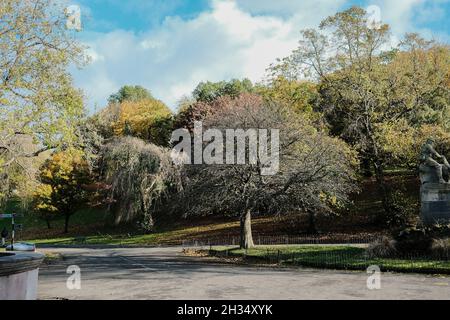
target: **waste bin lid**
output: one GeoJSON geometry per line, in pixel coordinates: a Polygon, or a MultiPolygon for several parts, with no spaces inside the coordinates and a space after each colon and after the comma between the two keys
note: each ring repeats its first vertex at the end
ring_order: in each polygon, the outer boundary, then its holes
{"type": "Polygon", "coordinates": [[[21,242],[17,243],[14,243],[13,250],[11,245],[8,245],[6,248],[7,251],[33,251],[33,253],[36,249],[36,248],[35,244],[31,243],[28,243],[21,242]]]}

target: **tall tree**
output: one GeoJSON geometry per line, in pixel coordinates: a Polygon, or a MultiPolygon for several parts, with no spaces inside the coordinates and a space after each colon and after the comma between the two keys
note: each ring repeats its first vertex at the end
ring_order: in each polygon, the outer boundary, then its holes
{"type": "Polygon", "coordinates": [[[216,99],[223,96],[227,96],[236,97],[242,93],[249,93],[255,91],[252,82],[248,79],[238,80],[240,79],[233,79],[229,81],[211,82],[209,81],[205,82],[201,82],[194,90],[192,94],[195,100],[199,102],[210,103],[216,99]]]}
{"type": "Polygon", "coordinates": [[[165,196],[168,190],[178,188],[180,181],[178,166],[173,165],[168,150],[164,149],[153,144],[149,144],[137,138],[129,137],[117,137],[102,147],[100,167],[102,177],[108,186],[106,190],[109,203],[109,209],[115,214],[115,224],[134,221],[139,218],[142,226],[146,231],[151,231],[154,226],[155,203],[165,196]]]}
{"type": "Polygon", "coordinates": [[[0,2],[0,68],[2,72],[0,76],[0,168],[4,173],[14,166],[20,166],[20,159],[34,157],[49,149],[73,143],[76,138],[75,132],[78,122],[84,111],[82,93],[73,87],[71,77],[67,71],[69,64],[83,65],[87,61],[83,53],[84,48],[77,42],[72,31],[67,29],[63,3],[52,0],[8,0],[0,2]],[[18,136],[29,135],[38,147],[32,150],[25,150],[17,145],[18,136]]]}
{"type": "Polygon", "coordinates": [[[448,111],[448,48],[425,41],[416,35],[407,35],[397,50],[382,51],[389,48],[389,25],[374,26],[368,23],[365,11],[357,6],[324,19],[318,30],[310,29],[303,31],[299,47],[288,57],[272,68],[274,74],[282,74],[293,79],[305,76],[312,77],[318,81],[320,98],[319,103],[331,126],[331,132],[342,137],[359,151],[361,163],[366,165],[366,171],[372,166],[382,197],[382,201],[386,215],[393,214],[394,207],[390,188],[385,179],[385,169],[388,159],[384,146],[386,128],[396,127],[402,119],[407,126],[423,123],[424,115],[432,116],[441,115],[448,111]]]}
{"type": "Polygon", "coordinates": [[[102,135],[106,138],[128,135],[136,137],[161,146],[167,146],[172,128],[173,115],[169,108],[163,102],[152,97],[149,91],[140,86],[125,86],[120,89],[118,93],[111,95],[110,101],[107,107],[95,115],[93,119],[102,135]]]}
{"type": "Polygon", "coordinates": [[[150,100],[154,99],[150,91],[143,87],[138,85],[133,86],[131,85],[126,85],[121,87],[117,93],[110,95],[109,100],[110,103],[121,103],[125,101],[137,102],[144,100],[150,100]]]}
{"type": "Polygon", "coordinates": [[[352,165],[355,156],[344,142],[336,138],[330,138],[326,133],[317,131],[300,115],[295,113],[287,106],[265,102],[260,96],[244,94],[234,99],[224,97],[216,100],[216,112],[207,116],[203,121],[204,129],[216,129],[216,135],[211,140],[216,144],[221,140],[226,147],[225,151],[218,149],[210,150],[211,146],[206,146],[217,162],[203,165],[187,165],[189,179],[184,200],[190,214],[238,214],[241,226],[241,247],[248,248],[253,246],[251,223],[251,216],[258,213],[273,214],[299,210],[314,215],[318,212],[331,211],[334,204],[346,202],[348,193],[354,190],[352,165]],[[248,130],[268,129],[267,138],[268,158],[264,153],[263,135],[256,139],[247,136],[239,143],[240,138],[228,137],[230,129],[243,130],[243,133],[251,135],[248,130]],[[233,154],[235,159],[246,159],[243,163],[235,164],[225,163],[225,155],[229,153],[233,154]],[[271,134],[272,129],[279,129],[279,150],[274,145],[276,137],[271,134]],[[264,170],[273,165],[277,160],[280,167],[269,174],[264,170]],[[227,145],[227,139],[234,142],[227,145]],[[249,150],[260,150],[255,153],[249,150]]]}
{"type": "Polygon", "coordinates": [[[71,149],[65,151],[56,153],[44,163],[39,174],[41,183],[36,189],[34,195],[34,209],[40,216],[46,220],[48,225],[50,220],[58,217],[63,216],[65,221],[64,226],[64,232],[67,233],[68,231],[70,217],[79,209],[86,205],[89,200],[89,193],[86,188],[91,182],[90,169],[82,151],[71,149]]]}
{"type": "Polygon", "coordinates": [[[229,81],[212,82],[208,81],[199,83],[192,93],[192,99],[186,98],[186,97],[180,101],[180,107],[176,116],[175,114],[173,128],[186,128],[192,131],[195,121],[200,121],[207,115],[215,112],[216,106],[216,100],[222,97],[228,97],[233,99],[238,97],[243,93],[250,93],[255,92],[258,90],[249,79],[237,80],[239,79],[233,79],[229,81]]]}

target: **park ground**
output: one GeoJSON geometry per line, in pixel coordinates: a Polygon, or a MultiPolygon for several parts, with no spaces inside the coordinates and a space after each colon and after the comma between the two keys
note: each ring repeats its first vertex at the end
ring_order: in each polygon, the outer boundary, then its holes
{"type": "Polygon", "coordinates": [[[268,266],[258,266],[225,264],[199,257],[183,255],[181,247],[141,247],[137,248],[97,247],[84,248],[51,248],[41,249],[46,253],[59,254],[63,257],[47,262],[40,270],[38,299],[45,299],[442,299],[450,299],[450,280],[448,276],[412,274],[402,274],[386,272],[381,273],[381,288],[372,290],[367,289],[368,273],[361,271],[320,270],[305,268],[275,268],[268,266]],[[70,265],[80,266],[81,289],[67,290],[66,282],[69,275],[65,272],[70,265]]]}
{"type": "MultiPolygon", "coordinates": [[[[64,244],[68,245],[81,244],[166,245],[181,245],[183,241],[222,239],[228,239],[239,236],[239,223],[237,217],[190,217],[186,219],[161,219],[154,232],[147,234],[140,232],[135,224],[118,226],[114,226],[110,223],[111,218],[104,209],[93,208],[81,210],[72,216],[68,234],[63,233],[63,219],[58,219],[51,222],[51,229],[47,228],[45,221],[26,211],[24,217],[16,220],[24,226],[17,233],[17,238],[42,244],[64,244]]],[[[389,232],[377,220],[382,212],[382,208],[375,181],[371,178],[364,181],[361,187],[362,192],[353,196],[353,204],[349,210],[338,215],[317,215],[317,226],[320,233],[318,237],[324,241],[331,238],[338,242],[345,242],[350,238],[357,238],[361,239],[380,236],[389,232]]],[[[293,215],[286,214],[275,217],[255,216],[252,220],[252,228],[255,237],[304,236],[308,226],[308,218],[304,215],[293,215]]],[[[393,188],[405,190],[405,194],[411,195],[411,201],[417,201],[419,193],[419,183],[415,174],[400,172],[391,172],[389,180],[393,188]]],[[[0,220],[0,228],[9,227],[10,220],[0,220]]],[[[14,211],[14,208],[7,208],[3,211],[14,211]]]]}

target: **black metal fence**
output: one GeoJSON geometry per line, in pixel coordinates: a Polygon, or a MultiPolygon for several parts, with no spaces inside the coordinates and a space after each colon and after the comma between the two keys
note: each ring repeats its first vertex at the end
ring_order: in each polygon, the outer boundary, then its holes
{"type": "MultiPolygon", "coordinates": [[[[315,244],[319,245],[334,244],[347,244],[362,245],[371,243],[379,239],[380,235],[356,236],[347,235],[340,237],[316,236],[295,236],[287,235],[285,236],[254,236],[253,239],[255,245],[264,245],[268,246],[273,245],[298,245],[315,244]]],[[[198,247],[221,246],[237,246],[240,242],[240,236],[226,236],[228,237],[186,240],[182,241],[182,247],[198,247]]]]}
{"type": "Polygon", "coordinates": [[[393,271],[440,274],[450,274],[450,258],[449,253],[430,253],[414,252],[402,253],[396,252],[386,253],[381,256],[373,256],[367,250],[368,244],[378,240],[380,236],[350,237],[345,240],[338,238],[278,236],[256,236],[253,241],[257,247],[251,250],[239,250],[239,237],[233,237],[202,240],[195,240],[183,241],[183,248],[190,249],[208,251],[209,255],[221,257],[238,258],[245,262],[250,262],[273,265],[286,265],[319,268],[354,270],[367,270],[371,266],[382,271],[393,271]],[[309,250],[298,250],[298,246],[316,246],[320,248],[309,250]]]}

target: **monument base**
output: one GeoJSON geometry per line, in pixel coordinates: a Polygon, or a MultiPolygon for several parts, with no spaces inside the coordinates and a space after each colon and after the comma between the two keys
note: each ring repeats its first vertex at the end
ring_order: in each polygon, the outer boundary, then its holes
{"type": "Polygon", "coordinates": [[[421,219],[424,224],[450,223],[450,184],[428,183],[424,183],[421,188],[421,219]]]}

